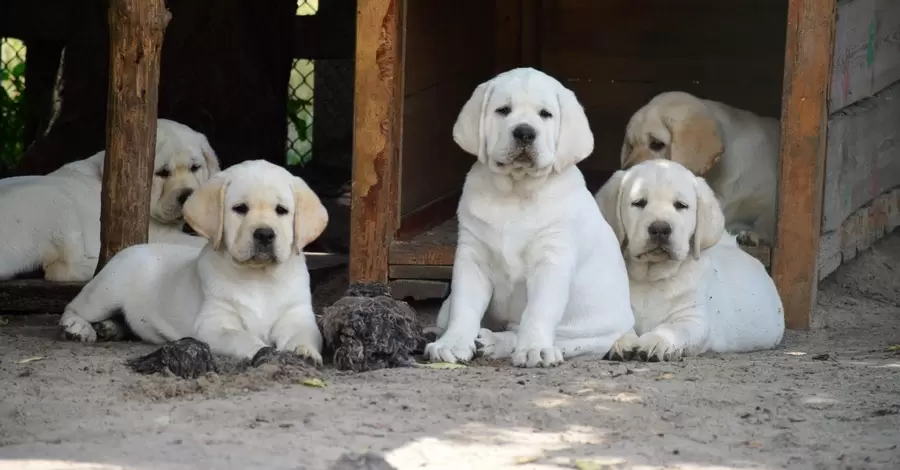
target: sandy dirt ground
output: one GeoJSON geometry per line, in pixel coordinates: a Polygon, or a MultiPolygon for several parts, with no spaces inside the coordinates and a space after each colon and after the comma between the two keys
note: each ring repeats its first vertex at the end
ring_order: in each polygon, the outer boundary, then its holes
{"type": "Polygon", "coordinates": [[[523,370],[500,364],[476,364],[453,370],[405,369],[346,375],[324,370],[324,389],[301,385],[303,377],[274,374],[190,381],[138,376],[123,366],[125,360],[155,349],[133,342],[87,346],[53,340],[55,317],[6,317],[0,327],[0,470],[96,469],[161,470],[196,469],[328,469],[344,452],[376,452],[397,469],[605,469],[628,468],[740,469],[759,468],[824,469],[900,469],[900,302],[900,236],[893,235],[822,283],[814,331],[788,333],[780,349],[761,353],[692,359],[672,364],[612,363],[591,359],[574,360],[551,370],[523,370]]]}

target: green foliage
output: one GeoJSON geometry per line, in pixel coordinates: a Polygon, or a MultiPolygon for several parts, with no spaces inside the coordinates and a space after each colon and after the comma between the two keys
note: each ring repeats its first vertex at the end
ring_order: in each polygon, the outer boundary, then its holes
{"type": "Polygon", "coordinates": [[[11,41],[2,41],[4,63],[0,65],[0,169],[14,167],[25,150],[24,134],[25,124],[23,109],[23,104],[25,85],[25,74],[26,62],[20,55],[24,55],[24,46],[15,47],[11,41]]]}

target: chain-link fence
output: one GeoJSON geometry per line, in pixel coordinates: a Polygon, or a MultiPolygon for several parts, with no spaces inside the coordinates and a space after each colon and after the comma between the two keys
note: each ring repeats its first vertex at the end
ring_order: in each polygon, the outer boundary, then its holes
{"type": "Polygon", "coordinates": [[[26,48],[22,41],[14,38],[0,38],[0,84],[0,173],[7,168],[12,168],[25,150],[24,134],[25,130],[24,94],[25,84],[26,48]]]}
{"type": "MultiPolygon", "coordinates": [[[[314,79],[315,64],[313,60],[299,59],[294,59],[289,85],[288,108],[288,141],[286,145],[287,165],[303,165],[312,159],[314,79]]],[[[314,15],[318,9],[319,0],[297,0],[297,16],[314,15]]]]}

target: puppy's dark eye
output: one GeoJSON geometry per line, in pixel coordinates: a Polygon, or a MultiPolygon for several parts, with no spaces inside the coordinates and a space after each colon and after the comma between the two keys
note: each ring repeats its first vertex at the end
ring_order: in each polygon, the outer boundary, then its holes
{"type": "Polygon", "coordinates": [[[651,137],[649,141],[649,147],[652,151],[657,152],[662,151],[665,147],[665,143],[655,138],[651,137]]]}
{"type": "Polygon", "coordinates": [[[247,205],[242,203],[236,205],[232,207],[233,212],[234,212],[240,215],[244,215],[248,213],[249,209],[247,205]]]}
{"type": "Polygon", "coordinates": [[[545,109],[541,109],[539,113],[540,117],[544,119],[548,119],[553,117],[552,113],[551,113],[545,109]]]}
{"type": "Polygon", "coordinates": [[[681,211],[687,209],[688,209],[689,206],[684,203],[680,201],[676,201],[674,204],[674,208],[679,211],[681,211]]]}
{"type": "Polygon", "coordinates": [[[511,107],[509,106],[503,106],[498,108],[494,111],[501,116],[508,116],[511,112],[511,107]]]}
{"type": "Polygon", "coordinates": [[[164,168],[155,172],[155,176],[162,178],[167,178],[171,176],[171,174],[169,170],[165,168],[164,168]]]}
{"type": "Polygon", "coordinates": [[[190,167],[190,171],[193,173],[195,173],[201,169],[202,167],[202,166],[198,164],[195,164],[190,167]]]}
{"type": "Polygon", "coordinates": [[[644,199],[640,199],[635,201],[630,204],[634,207],[641,208],[641,209],[645,207],[647,205],[647,201],[644,199]]]}
{"type": "Polygon", "coordinates": [[[280,204],[276,206],[275,211],[279,216],[287,215],[289,211],[287,211],[289,210],[280,204]]]}

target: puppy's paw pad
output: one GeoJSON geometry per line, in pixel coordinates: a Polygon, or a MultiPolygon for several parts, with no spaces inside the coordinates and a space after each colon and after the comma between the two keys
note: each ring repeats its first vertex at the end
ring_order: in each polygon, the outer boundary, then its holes
{"type": "Polygon", "coordinates": [[[520,367],[554,367],[563,363],[563,356],[561,350],[555,346],[548,348],[540,348],[518,349],[513,352],[512,359],[513,365],[520,367]]]}
{"type": "Polygon", "coordinates": [[[603,358],[607,360],[623,362],[633,360],[637,346],[638,337],[632,333],[630,333],[625,335],[614,343],[609,352],[603,358]]]}
{"type": "Polygon", "coordinates": [[[77,341],[85,343],[94,343],[97,339],[97,335],[91,324],[82,318],[73,314],[65,313],[60,320],[59,325],[61,330],[61,334],[64,339],[71,341],[77,341]]]}
{"type": "Polygon", "coordinates": [[[436,341],[425,346],[425,355],[431,362],[448,362],[453,363],[470,361],[474,356],[475,350],[475,342],[456,338],[449,338],[443,337],[436,341]]]}
{"type": "Polygon", "coordinates": [[[761,242],[760,236],[753,232],[749,231],[741,231],[736,235],[736,240],[739,245],[750,246],[757,247],[755,246],[760,246],[761,242]]]}
{"type": "Polygon", "coordinates": [[[434,342],[438,340],[444,331],[440,328],[436,326],[429,326],[424,328],[423,329],[423,335],[428,342],[434,342]]]}

